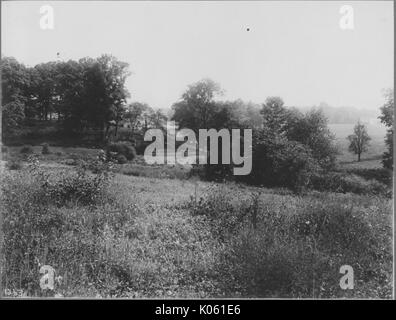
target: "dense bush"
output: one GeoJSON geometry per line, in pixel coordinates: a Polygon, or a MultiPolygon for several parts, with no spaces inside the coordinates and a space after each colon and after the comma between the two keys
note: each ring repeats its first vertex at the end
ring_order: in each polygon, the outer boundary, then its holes
{"type": "Polygon", "coordinates": [[[334,168],[338,151],[334,143],[335,137],[330,131],[327,125],[328,121],[322,111],[320,110],[312,110],[303,115],[297,111],[293,112],[289,111],[289,115],[287,123],[285,127],[285,133],[289,141],[297,141],[303,144],[312,150],[312,156],[322,168],[328,170],[334,168]]]}
{"type": "Polygon", "coordinates": [[[106,164],[93,175],[88,172],[90,164],[82,161],[77,167],[75,171],[70,172],[66,171],[59,172],[56,176],[46,172],[40,168],[37,158],[31,157],[29,160],[29,167],[30,173],[35,180],[37,186],[33,192],[35,194],[36,200],[43,204],[54,205],[60,207],[72,203],[77,203],[83,205],[93,205],[98,203],[102,203],[108,200],[106,196],[107,185],[111,176],[106,164]]]}
{"type": "Polygon", "coordinates": [[[390,191],[388,187],[384,184],[378,181],[373,179],[367,180],[359,176],[354,174],[335,172],[330,172],[328,173],[316,174],[312,176],[311,181],[311,185],[315,190],[322,191],[338,192],[345,193],[350,192],[360,194],[388,195],[390,191]]]}
{"type": "Polygon", "coordinates": [[[116,159],[119,164],[123,164],[127,163],[128,160],[127,159],[123,154],[118,154],[116,157],[116,159]]]}
{"type": "Polygon", "coordinates": [[[274,138],[263,131],[255,134],[253,141],[253,154],[252,173],[246,178],[241,178],[256,184],[272,187],[277,186],[290,188],[296,191],[309,185],[311,177],[319,168],[316,160],[312,157],[311,150],[299,142],[291,141],[281,137],[274,138]]]}
{"type": "Polygon", "coordinates": [[[121,154],[125,156],[127,160],[133,160],[136,156],[136,151],[134,147],[132,146],[130,142],[117,142],[113,143],[110,143],[107,148],[107,149],[109,152],[113,152],[119,154],[121,154]]]}

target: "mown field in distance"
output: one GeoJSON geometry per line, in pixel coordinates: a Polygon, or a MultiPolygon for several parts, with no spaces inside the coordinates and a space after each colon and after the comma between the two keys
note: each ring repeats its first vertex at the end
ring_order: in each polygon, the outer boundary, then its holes
{"type": "Polygon", "coordinates": [[[367,168],[371,169],[374,168],[378,168],[382,167],[381,160],[382,155],[386,148],[384,141],[386,133],[386,127],[382,125],[379,121],[375,120],[369,123],[365,123],[368,133],[371,138],[370,144],[367,152],[363,153],[359,164],[357,161],[357,155],[354,154],[348,151],[349,142],[346,138],[353,133],[354,124],[328,124],[329,128],[336,138],[336,142],[340,151],[338,158],[339,162],[346,168],[361,168],[359,169],[367,168]]]}

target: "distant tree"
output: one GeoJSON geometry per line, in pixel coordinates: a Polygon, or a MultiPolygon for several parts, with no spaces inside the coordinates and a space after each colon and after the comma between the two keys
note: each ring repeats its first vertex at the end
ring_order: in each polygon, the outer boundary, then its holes
{"type": "Polygon", "coordinates": [[[137,102],[133,102],[127,106],[124,116],[124,120],[129,121],[132,133],[139,133],[143,134],[147,129],[152,128],[165,128],[167,119],[167,117],[161,109],[155,110],[145,103],[137,102]]]}
{"type": "Polygon", "coordinates": [[[150,121],[153,128],[164,129],[166,125],[167,117],[161,109],[156,109],[158,110],[153,111],[153,112],[150,116],[150,121]]]}
{"type": "Polygon", "coordinates": [[[273,135],[280,136],[284,135],[290,112],[284,107],[284,101],[279,97],[272,97],[268,97],[262,107],[261,112],[263,119],[263,124],[264,130],[266,130],[273,135]]]}
{"type": "Polygon", "coordinates": [[[239,99],[234,101],[228,101],[224,103],[229,111],[230,118],[233,123],[235,127],[255,129],[259,129],[263,126],[263,121],[262,116],[260,112],[262,106],[250,102],[246,103],[239,99]]]}
{"type": "Polygon", "coordinates": [[[146,105],[146,106],[142,113],[142,131],[144,132],[151,128],[151,127],[155,127],[154,126],[152,123],[153,116],[154,112],[154,109],[148,105],[146,105]]]}
{"type": "Polygon", "coordinates": [[[384,168],[393,169],[393,137],[394,131],[393,127],[394,119],[394,93],[393,89],[390,89],[385,92],[385,97],[386,101],[384,105],[380,108],[381,112],[381,116],[378,117],[384,125],[388,128],[385,139],[385,143],[388,149],[383,155],[383,160],[382,160],[384,168]]]}
{"type": "Polygon", "coordinates": [[[358,158],[358,162],[360,162],[361,158],[361,154],[366,151],[368,146],[371,139],[368,134],[365,125],[361,124],[360,121],[355,125],[354,129],[354,133],[353,134],[348,136],[347,138],[350,142],[349,149],[350,152],[357,154],[358,158]]]}
{"type": "MultiPolygon", "coordinates": [[[[204,79],[189,86],[182,96],[181,100],[173,105],[173,113],[172,120],[176,121],[180,128],[187,128],[191,129],[197,133],[199,129],[214,129],[231,128],[236,123],[232,108],[229,103],[216,101],[214,99],[223,93],[219,84],[209,79],[204,79]]],[[[210,152],[208,149],[207,160],[208,164],[204,165],[204,174],[207,179],[214,180],[225,178],[229,173],[232,165],[222,165],[221,152],[218,157],[219,164],[210,164],[210,152]]],[[[220,139],[218,147],[221,151],[223,141],[220,139]]]]}
{"type": "Polygon", "coordinates": [[[124,120],[130,121],[129,122],[132,133],[134,133],[138,131],[142,126],[144,122],[144,112],[148,110],[149,108],[148,104],[137,102],[133,102],[126,107],[126,111],[124,115],[124,120]]]}
{"type": "Polygon", "coordinates": [[[180,127],[184,127],[189,128],[195,131],[199,129],[206,129],[211,127],[211,123],[215,110],[215,103],[214,98],[222,93],[220,86],[212,80],[208,79],[204,79],[189,86],[187,90],[183,93],[181,101],[175,103],[172,107],[174,111],[172,119],[178,123],[180,127]]]}

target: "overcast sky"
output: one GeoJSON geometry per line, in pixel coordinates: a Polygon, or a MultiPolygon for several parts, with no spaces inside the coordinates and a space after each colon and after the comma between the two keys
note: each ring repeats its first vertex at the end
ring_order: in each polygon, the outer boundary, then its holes
{"type": "Polygon", "coordinates": [[[344,2],[340,1],[318,2],[161,2],[79,2],[27,2],[2,2],[1,33],[1,52],[31,66],[41,62],[56,60],[58,51],[62,60],[77,59],[87,56],[97,57],[104,53],[112,54],[121,60],[129,63],[132,74],[126,83],[133,101],[146,102],[155,108],[167,108],[177,101],[187,85],[207,77],[219,82],[225,92],[223,99],[240,99],[261,103],[270,95],[280,95],[288,106],[311,106],[323,101],[335,106],[354,106],[360,108],[377,108],[383,103],[382,88],[393,87],[393,1],[344,2]],[[53,5],[54,12],[54,30],[44,30],[40,28],[40,7],[45,4],[53,5]],[[340,7],[348,3],[354,8],[354,30],[342,30],[339,25],[341,16],[340,7]]]}

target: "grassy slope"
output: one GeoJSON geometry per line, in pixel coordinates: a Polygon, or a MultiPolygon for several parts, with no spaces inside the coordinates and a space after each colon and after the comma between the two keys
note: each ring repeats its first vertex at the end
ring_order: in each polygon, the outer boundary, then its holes
{"type": "MultiPolygon", "coordinates": [[[[118,204],[117,208],[109,206],[100,209],[107,212],[117,211],[122,207],[126,216],[121,233],[105,232],[98,246],[103,249],[102,258],[121,266],[129,272],[134,283],[131,289],[118,295],[130,297],[201,297],[250,295],[239,287],[227,288],[226,283],[233,283],[229,274],[219,272],[219,268],[224,268],[220,258],[224,253],[224,247],[213,234],[207,220],[203,216],[191,216],[191,208],[186,205],[192,199],[199,199],[212,184],[206,182],[186,180],[166,179],[166,175],[178,177],[180,170],[172,169],[164,170],[128,163],[120,170],[125,174],[117,174],[110,189],[114,193],[118,204]],[[145,175],[150,177],[139,177],[145,175]]],[[[293,217],[296,213],[303,214],[311,209],[316,211],[320,202],[324,206],[353,207],[354,211],[365,217],[367,223],[375,226],[377,233],[382,235],[381,246],[388,248],[390,239],[388,235],[391,224],[391,201],[380,198],[361,196],[351,194],[313,193],[301,197],[278,190],[260,189],[260,200],[259,221],[267,212],[293,217]]],[[[382,133],[373,138],[372,147],[361,163],[354,162],[354,157],[346,151],[345,137],[353,126],[342,131],[339,127],[338,138],[344,152],[340,157],[343,166],[376,167],[380,164],[379,158],[383,148],[383,138],[382,133]]],[[[61,165],[62,160],[70,159],[74,154],[79,158],[93,158],[97,153],[96,149],[51,147],[52,155],[40,155],[46,167],[55,173],[59,170],[69,170],[73,167],[61,165]]],[[[383,292],[377,291],[385,284],[375,277],[361,282],[356,291],[350,292],[336,291],[329,295],[339,297],[348,296],[359,297],[388,297],[389,287],[383,292]]],[[[116,284],[108,285],[104,291],[93,284],[82,282],[80,286],[75,283],[60,290],[65,296],[78,296],[111,295],[112,286],[116,288],[116,284]]],[[[226,193],[235,194],[234,201],[238,203],[248,198],[259,189],[231,184],[224,184],[219,187],[226,193]]],[[[390,260],[372,264],[373,274],[385,274],[386,282],[390,279],[390,260]]],[[[87,209],[76,206],[70,209],[63,209],[62,214],[75,214],[83,217],[87,209]]],[[[327,270],[325,275],[331,278],[333,285],[337,286],[339,275],[336,264],[331,274],[327,270]]],[[[11,147],[9,152],[18,154],[20,147],[11,147]]],[[[34,152],[40,154],[41,146],[34,146],[34,152]]],[[[268,269],[258,269],[258,273],[267,273],[268,269]]],[[[235,238],[241,240],[244,230],[235,238]]],[[[261,264],[260,257],[256,257],[257,263],[261,264]]],[[[259,252],[263,245],[253,251],[259,252]]],[[[269,296],[260,291],[258,295],[269,296]]],[[[315,296],[320,296],[320,287],[315,296]]],[[[184,178],[184,173],[180,173],[180,177],[184,178]]],[[[362,275],[357,272],[357,278],[362,275]]]]}
{"type": "MultiPolygon", "coordinates": [[[[66,231],[51,244],[53,257],[46,260],[62,275],[69,273],[69,279],[56,290],[65,296],[162,297],[205,297],[232,296],[291,297],[390,297],[391,267],[390,255],[391,201],[380,198],[359,196],[351,194],[313,193],[303,196],[297,196],[281,190],[260,189],[229,184],[215,185],[207,182],[127,176],[117,174],[109,189],[116,200],[91,211],[86,207],[75,205],[51,210],[67,221],[71,219],[74,231],[66,231]],[[342,233],[331,232],[332,239],[316,237],[317,247],[312,251],[312,240],[288,229],[310,221],[316,226],[315,217],[324,214],[338,217],[333,226],[342,233]],[[235,232],[229,229],[228,223],[244,210],[233,210],[251,199],[252,193],[260,191],[258,210],[258,229],[252,229],[249,219],[241,220],[235,232]],[[354,291],[339,290],[339,267],[343,264],[352,264],[355,269],[356,287],[354,291]],[[201,214],[195,215],[190,204],[220,192],[226,197],[214,198],[215,203],[201,205],[201,214]],[[93,236],[91,219],[99,216],[103,224],[99,236],[93,236]],[[95,268],[94,275],[88,276],[81,269],[82,259],[88,259],[95,268]],[[211,224],[210,213],[212,209],[225,215],[211,224]],[[354,221],[343,220],[350,211],[358,224],[356,231],[354,221]],[[376,246],[371,249],[363,245],[366,238],[376,246]],[[95,249],[94,259],[86,253],[92,245],[95,249]],[[360,222],[364,223],[364,234],[360,230],[360,222]]],[[[51,172],[58,176],[63,171],[70,172],[70,167],[51,167],[51,172]]],[[[16,204],[30,210],[29,204],[23,204],[26,199],[22,192],[16,204]]],[[[28,179],[22,177],[21,183],[29,190],[28,179]]]]}

